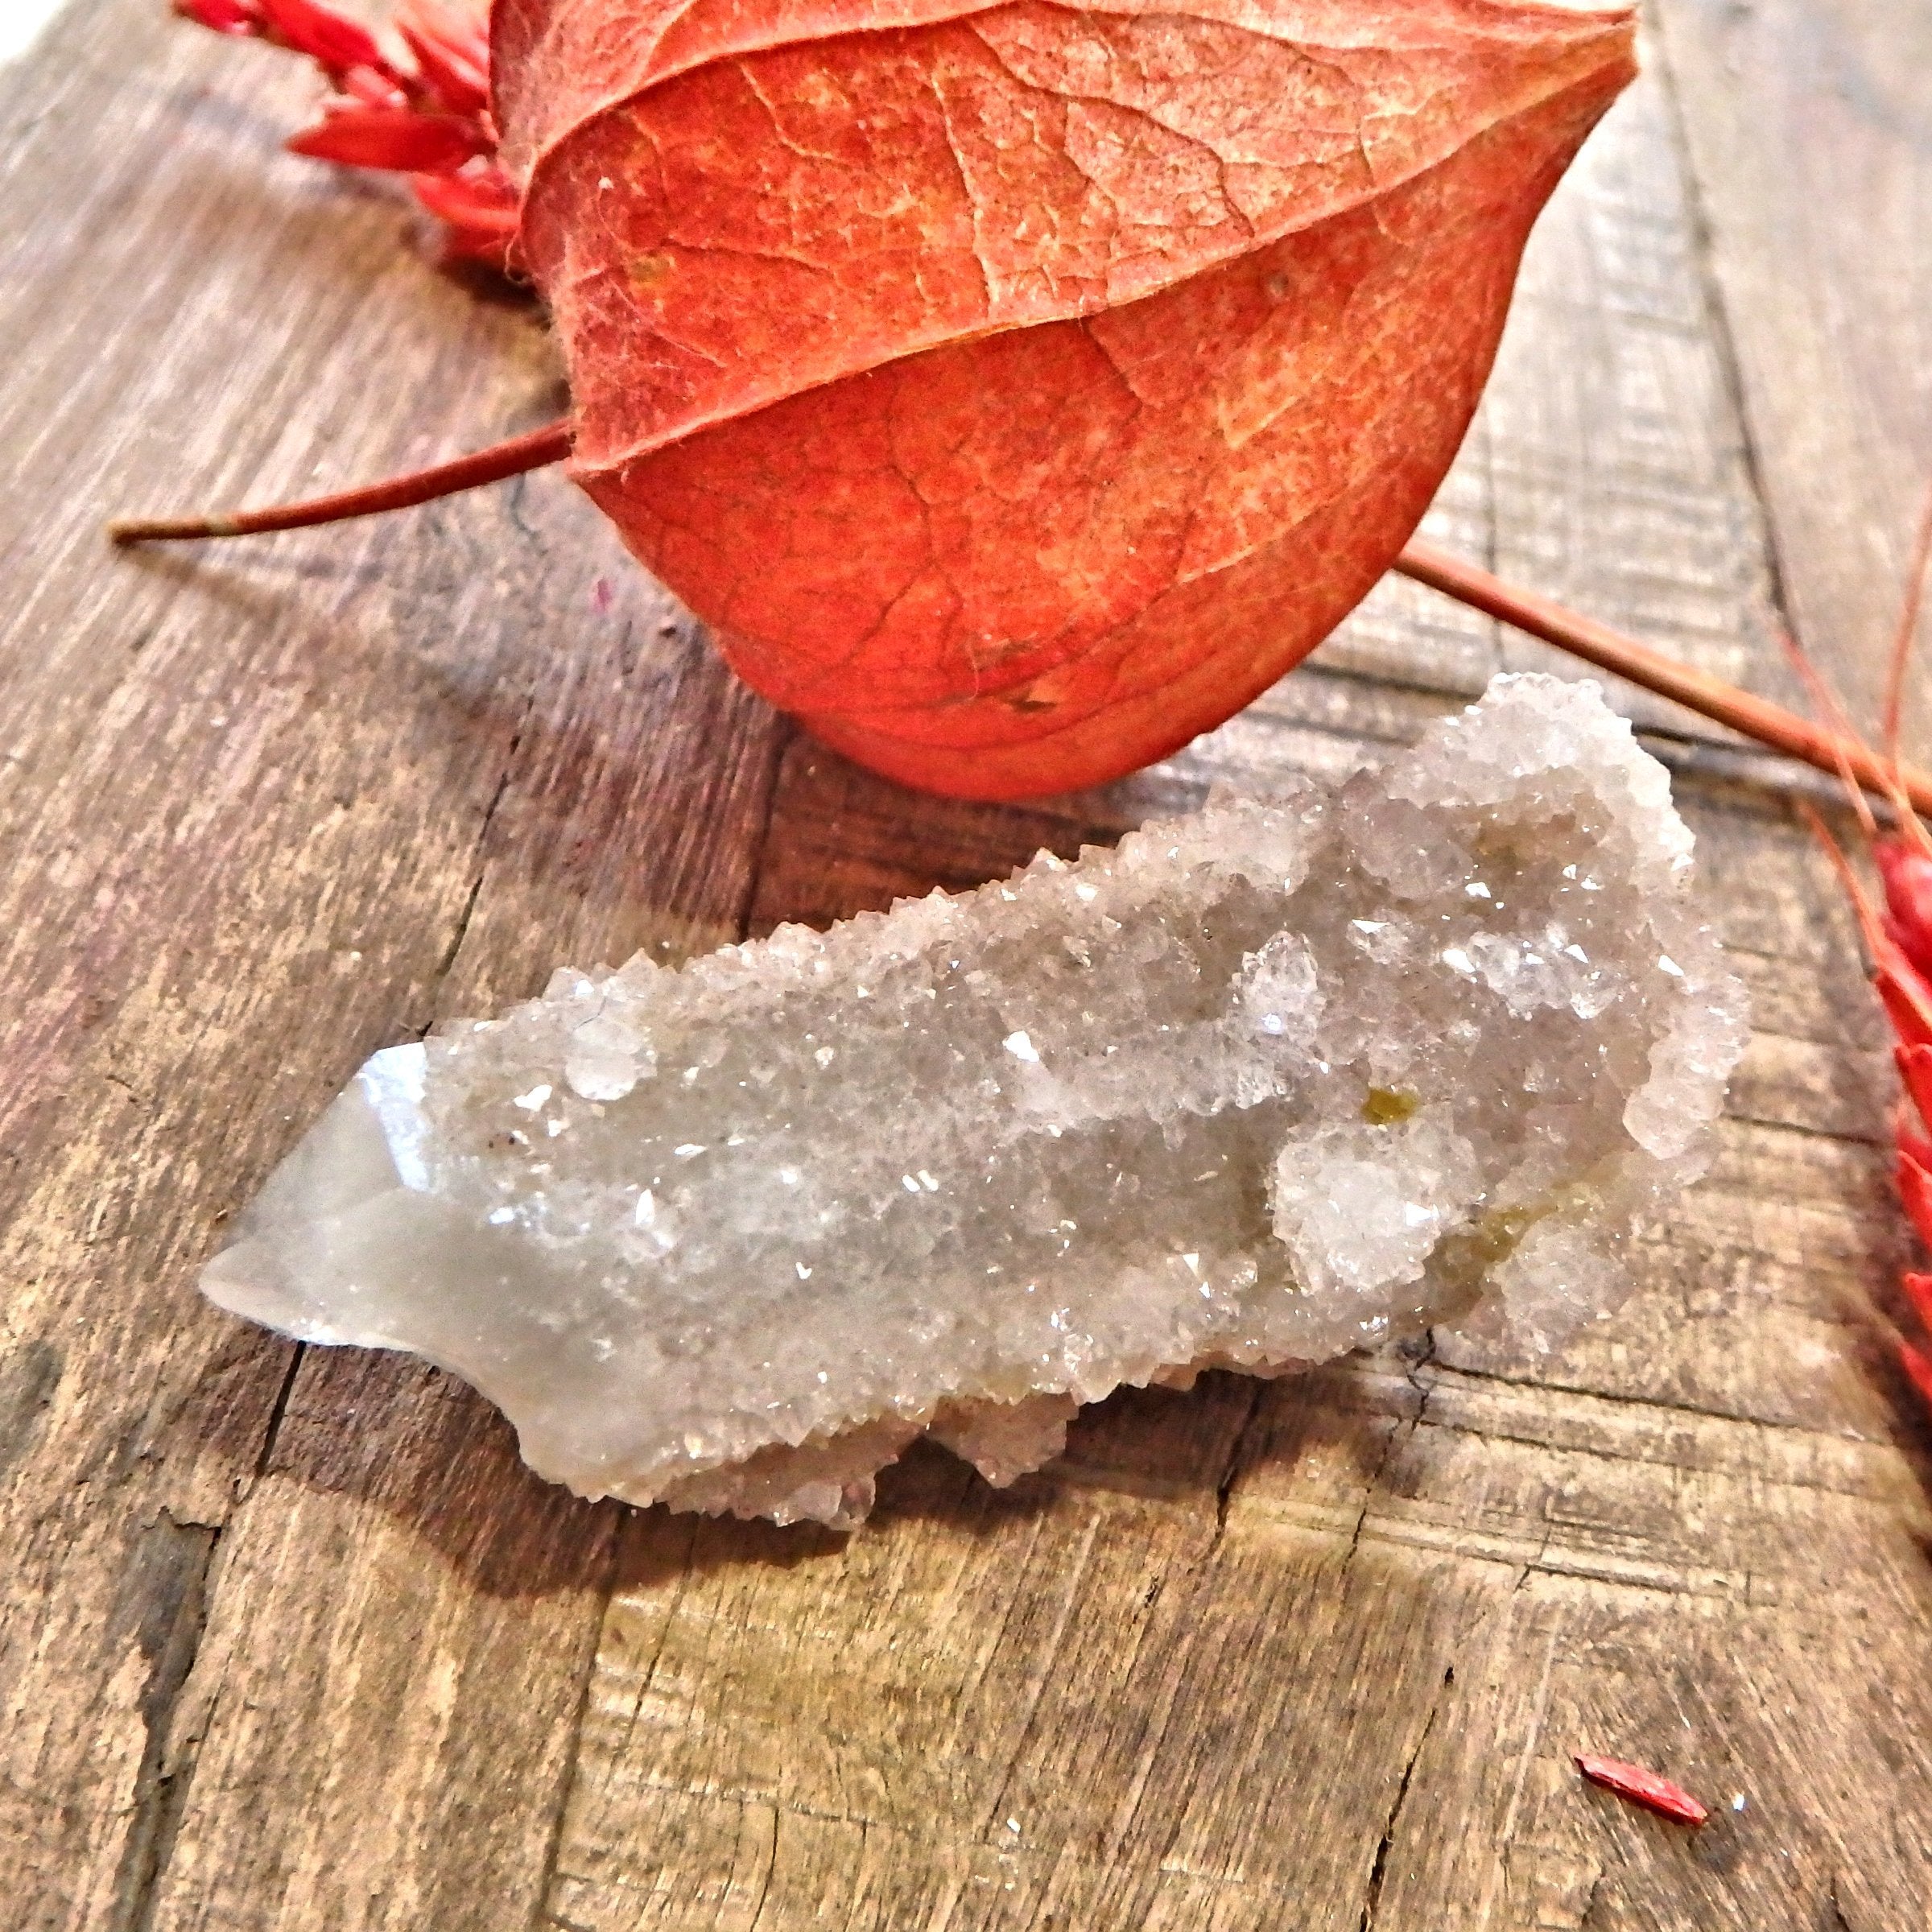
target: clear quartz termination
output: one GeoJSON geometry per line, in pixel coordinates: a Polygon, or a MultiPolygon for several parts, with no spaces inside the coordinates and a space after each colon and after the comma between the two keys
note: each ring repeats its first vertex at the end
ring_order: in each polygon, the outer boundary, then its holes
{"type": "Polygon", "coordinates": [[[506,1410],[534,1468],[585,1494],[850,1525],[871,1506],[873,1474],[925,1430],[1004,1483],[1056,1454],[1072,1410],[1125,1383],[1183,1382],[1207,1365],[1277,1373],[1437,1324],[1489,1324],[1542,1348],[1616,1306],[1629,1225],[1697,1175],[1744,1031],[1743,999],[1687,898],[1691,846],[1662,771],[1590,685],[1514,676],[1390,762],[1330,792],[1300,780],[1266,801],[1228,797],[1067,863],[1043,854],[1009,881],[722,950],[673,971],[640,956],[616,972],[559,972],[542,998],[376,1055],[273,1175],[202,1281],[219,1304],[306,1340],[409,1348],[467,1379],[506,1410]]]}

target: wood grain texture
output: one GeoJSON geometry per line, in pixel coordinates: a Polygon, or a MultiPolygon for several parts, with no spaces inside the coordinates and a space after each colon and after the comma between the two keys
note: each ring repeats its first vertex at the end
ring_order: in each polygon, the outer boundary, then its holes
{"type": "MultiPolygon", "coordinates": [[[[1504,663],[1547,661],[1419,590],[1387,586],[1311,667],[1179,759],[1108,791],[1012,811],[912,799],[820,752],[736,689],[580,502],[548,477],[391,522],[136,562],[106,553],[99,517],[336,485],[526,427],[555,408],[555,370],[535,317],[441,279],[407,248],[400,204],[272,151],[307,96],[274,55],[174,28],[142,0],[81,0],[27,63],[0,76],[0,165],[14,217],[0,242],[0,569],[1,1043],[0,1859],[11,1925],[120,1932],[1027,1927],[1030,1930],[1906,1928],[1932,1922],[1932,1441],[1886,1365],[1876,1323],[1902,1242],[1882,1152],[1890,1074],[1846,919],[1769,766],[1660,707],[1638,711],[1678,770],[1712,901],[1759,1016],[1709,1181],[1648,1237],[1637,1298],[1551,1364],[1447,1342],[1269,1386],[1216,1375],[1191,1393],[1130,1393],[1084,1417],[1064,1461],[1004,1495],[931,1449],[887,1474],[874,1523],[851,1539],[580,1505],[528,1477],[502,1423],[460,1385],[384,1356],[291,1350],[202,1306],[192,1278],[229,1214],[367,1050],[538,988],[554,964],[688,947],[961,884],[1286,768],[1330,771],[1413,733],[1504,663]],[[1578,1784],[1566,1754],[1582,1747],[1655,1762],[1718,1807],[1695,1839],[1578,1784]]],[[[1882,115],[1813,100],[1791,49],[1870,43],[1867,18],[1918,32],[1922,10],[1670,0],[1664,18],[1682,100],[1656,62],[1551,208],[1479,429],[1435,514],[1443,540],[1773,695],[1790,695],[1765,619],[1787,594],[1806,619],[1871,570],[1833,514],[1902,544],[1893,502],[1932,419],[1897,274],[1932,109],[1887,69],[1882,115]],[[1917,372],[1884,426],[1889,477],[1832,476],[1858,431],[1839,399],[1894,360],[1917,372]],[[1806,385],[1774,379],[1794,287],[1801,312],[1872,294],[1859,347],[1824,336],[1806,385]],[[1883,202],[1865,228],[1799,205],[1807,178],[1883,202]],[[1723,97],[1724,62],[1757,62],[1763,119],[1723,97]]],[[[1852,623],[1819,642],[1847,682],[1870,640],[1852,623]]]]}
{"type": "MultiPolygon", "coordinates": [[[[1493,571],[1639,636],[1715,675],[1802,704],[1767,623],[1773,606],[1762,516],[1753,490],[1723,333],[1716,326],[1671,103],[1647,37],[1645,75],[1614,106],[1571,170],[1527,254],[1506,336],[1470,442],[1422,528],[1425,535],[1493,571]]],[[[1472,695],[1496,668],[1533,668],[1587,675],[1554,652],[1402,580],[1389,579],[1320,652],[1317,663],[1427,688],[1472,695]]],[[[1678,736],[1722,738],[1720,729],[1633,687],[1619,685],[1616,700],[1626,713],[1678,736]]]]}
{"type": "MultiPolygon", "coordinates": [[[[1724,305],[1791,619],[1862,721],[1874,718],[1910,543],[1932,480],[1932,7],[1922,0],[1876,6],[1859,0],[1670,0],[1664,42],[1704,196],[1712,268],[1724,305]]],[[[1932,696],[1919,676],[1909,714],[1912,742],[1923,745],[1932,729],[1932,696]]]]}

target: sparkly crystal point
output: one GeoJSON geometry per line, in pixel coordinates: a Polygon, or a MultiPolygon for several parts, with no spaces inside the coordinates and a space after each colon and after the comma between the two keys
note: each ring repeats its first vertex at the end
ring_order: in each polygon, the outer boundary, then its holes
{"type": "Polygon", "coordinates": [[[1697,1175],[1744,1031],[1742,997],[1687,898],[1691,843],[1659,767],[1589,685],[1514,676],[1385,766],[1329,791],[1301,781],[1265,801],[1230,797],[1067,863],[1043,854],[1010,881],[724,949],[672,971],[641,957],[616,972],[559,972],[542,998],[375,1055],[273,1175],[202,1281],[219,1304],[307,1340],[410,1348],[465,1378],[506,1410],[533,1467],[586,1494],[850,1525],[871,1505],[873,1474],[923,1430],[1004,1482],[1052,1457],[1079,1403],[1211,1364],[1275,1373],[1442,1323],[1498,1326],[1544,1348],[1616,1306],[1629,1224],[1697,1175]]]}

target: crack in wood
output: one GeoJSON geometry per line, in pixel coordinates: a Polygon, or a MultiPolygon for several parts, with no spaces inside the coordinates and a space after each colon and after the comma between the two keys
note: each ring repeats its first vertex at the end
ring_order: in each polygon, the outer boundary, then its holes
{"type": "Polygon", "coordinates": [[[782,1809],[774,1803],[771,1808],[772,1817],[771,1831],[758,1893],[746,1932],[755,1932],[763,1918],[775,1872],[782,1809]]]}
{"type": "Polygon", "coordinates": [[[1443,1702],[1454,1685],[1454,1667],[1447,1667],[1414,1748],[1403,1769],[1373,1864],[1358,1923],[1358,1932],[1373,1932],[1385,1880],[1388,1860],[1402,1814],[1410,1790],[1415,1769],[1427,1742],[1443,1702]]]}
{"type": "Polygon", "coordinates": [[[1683,92],[1676,72],[1667,31],[1657,36],[1666,82],[1662,91],[1670,140],[1682,189],[1684,223],[1697,274],[1708,333],[1729,415],[1737,426],[1739,456],[1751,498],[1759,508],[1760,558],[1767,596],[1775,621],[1793,637],[1798,635],[1789,584],[1773,523],[1774,508],[1762,444],[1752,417],[1736,329],[1717,266],[1717,250],[1703,181],[1692,156],[1683,92]]]}
{"type": "Polygon", "coordinates": [[[497,782],[481,818],[474,844],[475,870],[452,936],[431,977],[431,1014],[423,1030],[425,1034],[438,1017],[434,1009],[435,1003],[453,969],[473,922],[489,869],[489,836],[497,811],[517,773],[517,761],[535,704],[535,688],[526,691],[521,711],[508,739],[497,782]]]}
{"type": "MultiPolygon", "coordinates": [[[[1440,1366],[1459,1380],[1519,1389],[1538,1397],[1567,1396],[1587,1402],[1726,1425],[1742,1425],[1753,1430],[1760,1430],[1798,1436],[1814,1436],[1835,1445],[1847,1440],[1840,1430],[1822,1429],[1804,1422],[1752,1415],[1662,1397],[1639,1395],[1609,1387],[1593,1387],[1549,1380],[1534,1380],[1478,1366],[1443,1363],[1440,1366]]],[[[1462,1428],[1462,1424],[1437,1422],[1431,1426],[1462,1428]]]]}
{"type": "Polygon", "coordinates": [[[1267,1384],[1249,1377],[1250,1386],[1245,1393],[1245,1406],[1241,1422],[1237,1424],[1226,1462],[1216,1484],[1216,1528],[1204,1556],[1212,1557],[1225,1536],[1233,1491],[1245,1463],[1250,1438],[1259,1425],[1267,1384]]]}
{"type": "Polygon", "coordinates": [[[531,1932],[551,1925],[573,1932],[570,1922],[552,1909],[551,1898],[559,1876],[567,1823],[580,1776],[582,1744],[615,1585],[616,1563],[622,1538],[621,1531],[611,1539],[612,1567],[601,1590],[594,1641],[585,1647],[583,1670],[563,1754],[563,1769],[537,1880],[531,1891],[531,1932]]]}
{"type": "Polygon", "coordinates": [[[1830,1932],[1856,1932],[1845,1913],[1839,1896],[1837,1876],[1835,1872],[1827,1884],[1827,1901],[1831,1915],[1830,1932]]]}
{"type": "Polygon", "coordinates": [[[185,1806],[196,1760],[195,1746],[185,1741],[177,1761],[170,1762],[170,1735],[180,1699],[200,1649],[207,1621],[209,1571],[223,1531],[216,1526],[178,1521],[164,1509],[148,1527],[136,1549],[123,1597],[124,1613],[134,1624],[130,1634],[150,1665],[149,1678],[138,1703],[146,1735],[109,1917],[109,1932],[150,1932],[160,1880],[167,1868],[185,1806]]]}
{"type": "Polygon", "coordinates": [[[1578,1921],[1577,1932],[1588,1932],[1590,1922],[1598,1905],[1600,1894],[1606,1874],[1600,1868],[1592,1876],[1578,1921]]]}
{"type": "Polygon", "coordinates": [[[267,1472],[297,1377],[307,1352],[307,1344],[298,1341],[292,1344],[289,1360],[263,1430],[262,1439],[254,1472],[254,1479],[258,1481],[267,1472]]]}
{"type": "Polygon", "coordinates": [[[1397,1443],[1412,1441],[1425,1422],[1430,1397],[1439,1385],[1435,1378],[1426,1381],[1419,1379],[1421,1371],[1435,1361],[1435,1335],[1432,1328],[1425,1333],[1419,1353],[1405,1364],[1404,1377],[1418,1396],[1414,1414],[1405,1421],[1398,1418],[1385,1439],[1375,1466],[1367,1479],[1362,1501],[1344,1559],[1344,1564],[1352,1563],[1359,1549],[1368,1515],[1383,1475],[1394,1455],[1397,1443]]]}

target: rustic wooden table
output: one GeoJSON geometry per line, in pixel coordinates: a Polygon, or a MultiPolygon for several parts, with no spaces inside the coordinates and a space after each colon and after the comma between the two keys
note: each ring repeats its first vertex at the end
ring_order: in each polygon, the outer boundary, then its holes
{"type": "MultiPolygon", "coordinates": [[[[1440,1348],[1267,1387],[1235,1378],[1113,1401],[1082,1421],[1065,1461],[1001,1495],[935,1451],[890,1472],[873,1523],[850,1539],[583,1505],[530,1479],[484,1404],[411,1360],[291,1348],[202,1304],[193,1278],[228,1216],[369,1050],[537,988],[551,968],[834,916],[1104,835],[1224,774],[1338,765],[1416,729],[1531,650],[1422,591],[1385,588],[1314,663],[1188,755],[1129,785],[1020,811],[932,803],[855,773],[745,695],[564,482],[546,476],[396,519],[202,554],[110,555],[102,514],[294,493],[375,476],[532,425],[559,407],[557,374],[536,316],[444,278],[399,242],[409,218],[386,196],[275,152],[310,97],[293,63],[170,24],[156,0],[79,0],[0,85],[5,699],[0,700],[0,1922],[36,1929],[888,1928],[1814,1929],[1891,1932],[1932,1924],[1932,1443],[1876,1340],[1902,1240],[1883,1150],[1891,1077],[1848,922],[1791,802],[1817,786],[1630,693],[1697,831],[1712,905],[1757,997],[1757,1028],[1711,1179],[1647,1241],[1638,1298],[1553,1364],[1440,1348]],[[1577,1747],[1666,1767],[1719,1808],[1695,1837],[1579,1784],[1577,1747]]],[[[1932,445],[1932,6],[1915,0],[1664,0],[1641,82],[1596,139],[1539,231],[1491,398],[1432,522],[1442,541],[1736,679],[1790,698],[1769,618],[1781,605],[1856,701],[1868,703],[1932,445]]]]}

